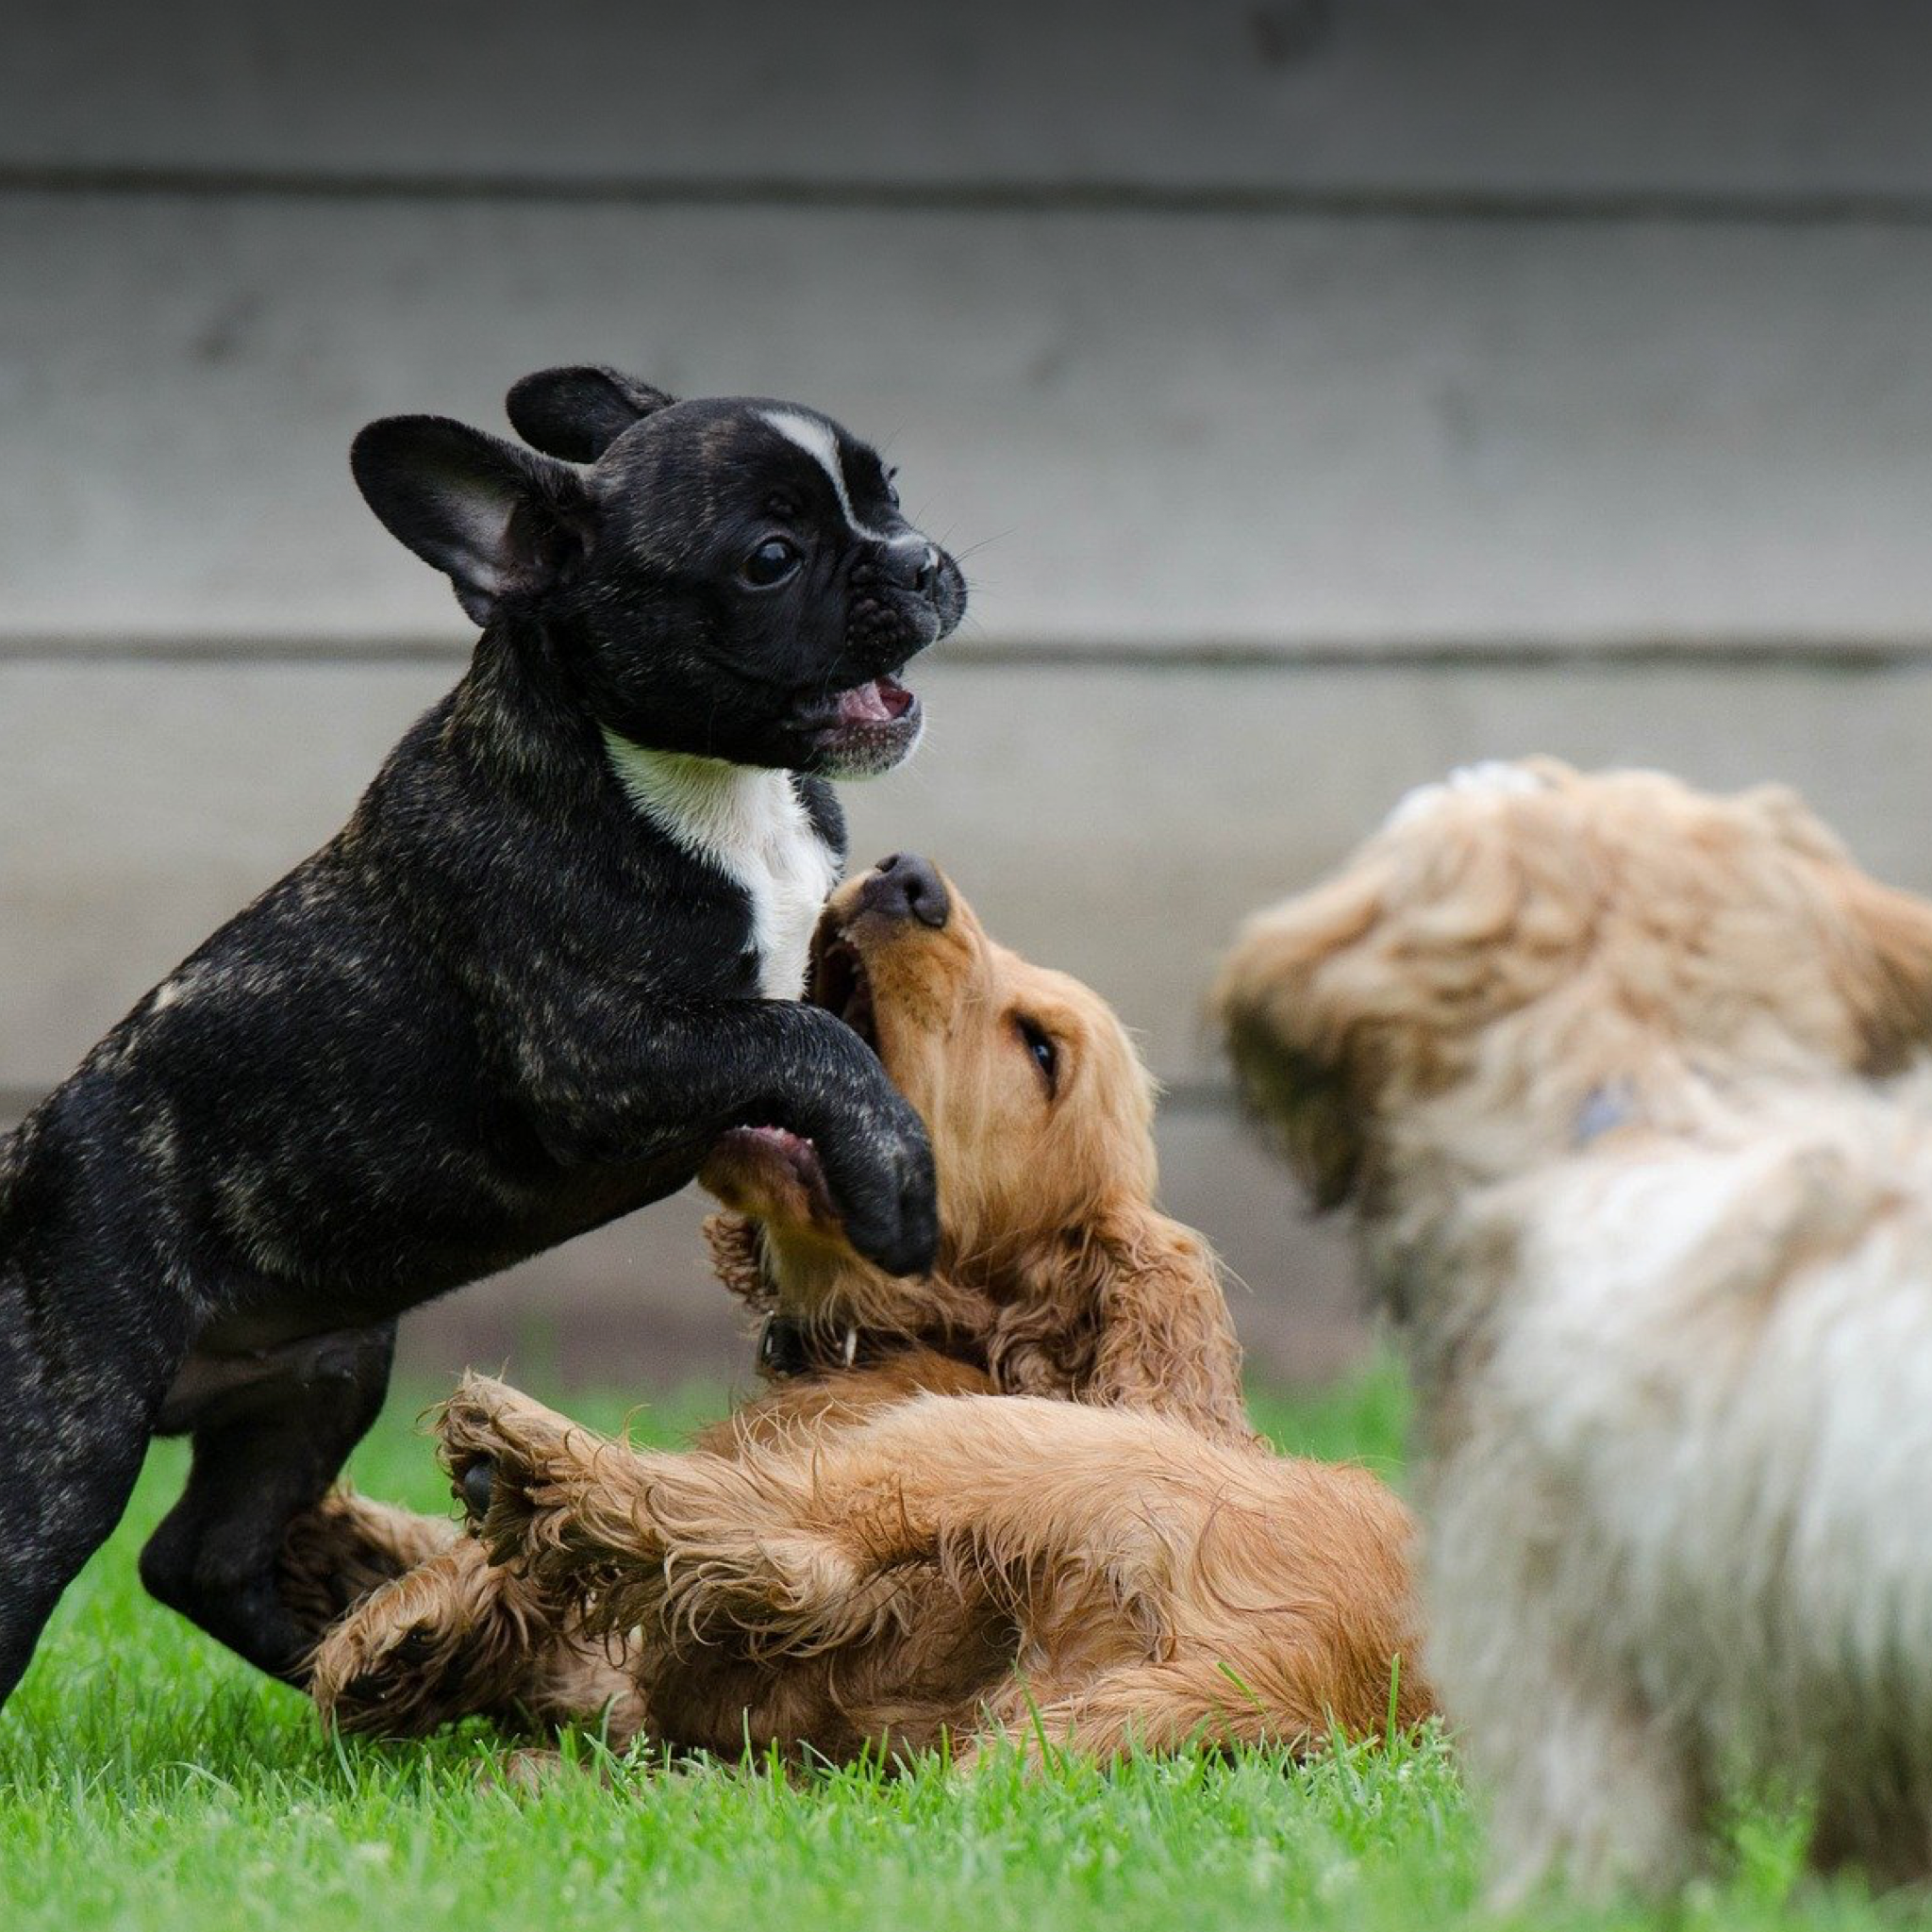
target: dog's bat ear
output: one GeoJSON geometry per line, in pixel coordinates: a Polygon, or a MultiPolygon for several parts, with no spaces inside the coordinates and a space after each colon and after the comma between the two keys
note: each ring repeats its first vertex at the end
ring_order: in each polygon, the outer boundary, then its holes
{"type": "Polygon", "coordinates": [[[407,547],[450,577],[462,608],[478,624],[487,625],[500,596],[514,584],[538,582],[581,547],[592,507],[584,477],[573,467],[448,419],[429,415],[383,418],[362,429],[351,447],[351,467],[359,490],[380,521],[407,547]]]}
{"type": "Polygon", "coordinates": [[[554,457],[579,463],[594,463],[619,436],[645,417],[672,404],[672,396],[607,366],[577,365],[540,371],[521,379],[508,391],[506,409],[516,431],[530,446],[554,457]]]}

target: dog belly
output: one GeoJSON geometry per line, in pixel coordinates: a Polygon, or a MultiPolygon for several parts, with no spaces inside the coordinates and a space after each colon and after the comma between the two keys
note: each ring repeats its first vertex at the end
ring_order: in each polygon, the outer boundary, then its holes
{"type": "Polygon", "coordinates": [[[383,1320],[539,1254],[675,1192],[691,1177],[686,1161],[575,1171],[540,1184],[501,1175],[479,1163],[463,1184],[425,1185],[391,1212],[346,1222],[276,1217],[275,1226],[256,1230],[271,1248],[285,1241],[299,1269],[266,1276],[239,1305],[244,1311],[289,1306],[326,1316],[329,1325],[383,1320]]]}
{"type": "Polygon", "coordinates": [[[222,1424],[253,1413],[279,1387],[305,1387],[351,1370],[369,1346],[369,1329],[341,1330],[273,1341],[258,1339],[266,1332],[260,1324],[217,1324],[204,1336],[172,1380],[154,1425],[154,1433],[167,1437],[222,1424]]]}
{"type": "Polygon", "coordinates": [[[369,1327],[673,1192],[691,1176],[686,1155],[623,1166],[562,1170],[537,1158],[502,1158],[455,1133],[453,1119],[436,1123],[420,1152],[401,1132],[375,1140],[333,1139],[297,1112],[244,1142],[228,1121],[212,1123],[196,1163],[172,1150],[192,1146],[200,1122],[144,1104],[148,1095],[124,1076],[84,1073],[44,1106],[10,1182],[0,1248],[26,1242],[41,1257],[48,1304],[124,1335],[137,1323],[221,1358],[220,1378],[233,1378],[248,1356],[329,1333],[369,1327]],[[157,1120],[167,1123],[168,1142],[158,1142],[157,1120]]]}

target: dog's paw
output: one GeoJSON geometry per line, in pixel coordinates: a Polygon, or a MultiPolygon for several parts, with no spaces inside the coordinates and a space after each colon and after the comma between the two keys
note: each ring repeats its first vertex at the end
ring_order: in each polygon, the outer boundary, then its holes
{"type": "Polygon", "coordinates": [[[314,1657],[308,1688],[326,1724],[337,1729],[396,1737],[422,1736],[468,1714],[492,1712],[516,1692],[527,1672],[537,1624],[512,1580],[491,1565],[480,1541],[459,1535],[434,1557],[374,1592],[328,1633],[314,1657]]]}
{"type": "Polygon", "coordinates": [[[424,1517],[337,1489],[288,1524],[278,1557],[277,1588],[284,1607],[312,1643],[381,1588],[447,1548],[459,1533],[446,1519],[424,1517]]]}
{"type": "Polygon", "coordinates": [[[545,1515],[537,1492],[553,1505],[565,1499],[556,1492],[560,1482],[566,1491],[576,1470],[571,1444],[590,1436],[542,1406],[490,1378],[467,1374],[441,1410],[437,1423],[441,1456],[473,1534],[480,1538],[496,1562],[520,1561],[528,1556],[533,1524],[545,1515]]]}
{"type": "Polygon", "coordinates": [[[341,1732],[399,1738],[425,1736],[469,1710],[444,1623],[432,1612],[412,1620],[393,1613],[378,1597],[335,1630],[316,1654],[309,1689],[325,1724],[341,1732]]]}

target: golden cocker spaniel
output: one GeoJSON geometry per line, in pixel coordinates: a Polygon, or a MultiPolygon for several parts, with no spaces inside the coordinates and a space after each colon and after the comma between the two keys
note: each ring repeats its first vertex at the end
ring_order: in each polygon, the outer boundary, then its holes
{"type": "Polygon", "coordinates": [[[704,1176],[734,1211],[712,1224],[720,1273],[764,1319],[764,1391],[682,1453],[647,1454],[599,1437],[495,1382],[468,1377],[441,1418],[442,1455],[473,1521],[469,1535],[341,1496],[291,1537],[284,1586],[318,1625],[383,1571],[407,1568],[329,1629],[315,1660],[315,1695],[340,1725],[415,1733],[473,1710],[529,1727],[607,1712],[609,1735],[728,1754],[770,1747],[836,1760],[1012,1733],[1096,1753],[1273,1738],[1300,1748],[1422,1718],[1431,1702],[1410,1655],[1407,1512],[1366,1472],[1274,1457],[1249,1431],[1223,1287],[1206,1244],[1154,1207],[1153,1088],[1120,1022],[1091,990],[1000,948],[936,870],[903,857],[835,895],[814,942],[811,994],[865,1036],[929,1126],[941,1173],[941,1257],[931,1280],[894,1280],[846,1245],[808,1144],[764,1129],[728,1136],[704,1176]]]}

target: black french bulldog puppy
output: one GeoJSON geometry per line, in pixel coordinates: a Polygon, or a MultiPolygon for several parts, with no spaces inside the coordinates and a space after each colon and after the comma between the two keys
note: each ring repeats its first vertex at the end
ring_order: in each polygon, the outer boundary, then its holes
{"type": "Polygon", "coordinates": [[[148,1589],[266,1671],[299,1682],[306,1658],[275,1581],[284,1526],[321,1495],[382,1402],[399,1311],[658,1199],[684,1184],[725,1129],[776,1124],[813,1141],[856,1246],[893,1273],[924,1272],[937,1242],[931,1157],[920,1124],[855,1032],[798,999],[811,925],[844,860],[843,822],[826,779],[882,772],[907,757],[923,728],[919,705],[893,674],[959,621],[966,594],[957,564],[907,523],[877,454],[815,411],[755,399],[676,402],[613,371],[583,368],[533,375],[510,391],[510,416],[529,449],[438,417],[385,418],[356,440],[355,478],[390,531],[442,572],[483,631],[468,674],[391,753],[343,831],[217,933],[137,1007],[0,1148],[0,1697],[16,1684],[56,1599],[122,1512],[151,1433],[192,1433],[192,1476],[141,1560],[148,1589]]]}

